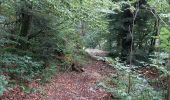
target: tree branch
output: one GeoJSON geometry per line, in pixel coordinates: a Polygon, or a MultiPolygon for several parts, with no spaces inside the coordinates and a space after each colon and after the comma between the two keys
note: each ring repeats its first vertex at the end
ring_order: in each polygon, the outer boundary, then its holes
{"type": "Polygon", "coordinates": [[[38,33],[31,34],[28,36],[28,40],[29,40],[35,37],[43,32],[43,29],[37,32],[38,33]]]}

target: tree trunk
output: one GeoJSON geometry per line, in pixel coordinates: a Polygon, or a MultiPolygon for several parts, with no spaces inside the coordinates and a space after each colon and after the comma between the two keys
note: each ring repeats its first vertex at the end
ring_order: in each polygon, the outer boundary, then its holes
{"type": "Polygon", "coordinates": [[[2,1],[0,1],[0,13],[1,15],[1,11],[2,7],[1,8],[2,1]]]}
{"type": "Polygon", "coordinates": [[[123,26],[124,28],[122,30],[121,37],[123,38],[121,39],[122,41],[121,45],[122,43],[122,47],[121,50],[122,48],[121,53],[121,58],[123,61],[127,61],[130,54],[132,42],[132,37],[130,33],[131,31],[132,25],[133,21],[132,23],[133,16],[132,12],[128,9],[124,11],[123,14],[123,18],[126,20],[123,22],[123,26]]]}
{"type": "MultiPolygon", "coordinates": [[[[154,30],[156,30],[153,35],[153,36],[157,37],[155,36],[159,36],[159,31],[160,23],[160,19],[157,19],[154,26],[154,30]]],[[[156,38],[152,38],[151,41],[150,48],[149,49],[149,53],[152,53],[155,49],[156,42],[156,38]]]]}
{"type": "Polygon", "coordinates": [[[80,34],[81,36],[85,36],[85,24],[81,19],[80,24],[80,34]]]}
{"type": "Polygon", "coordinates": [[[22,8],[21,10],[20,17],[21,15],[20,21],[21,19],[21,23],[20,26],[21,24],[20,29],[20,35],[18,35],[22,38],[22,37],[27,39],[23,40],[23,39],[19,39],[18,43],[19,41],[19,45],[16,46],[19,48],[25,50],[29,48],[29,44],[26,42],[28,41],[27,37],[30,32],[31,25],[32,21],[32,16],[28,11],[32,9],[32,5],[27,3],[26,1],[25,4],[27,7],[28,8],[22,8]],[[27,11],[24,10],[27,9],[27,11]]]}

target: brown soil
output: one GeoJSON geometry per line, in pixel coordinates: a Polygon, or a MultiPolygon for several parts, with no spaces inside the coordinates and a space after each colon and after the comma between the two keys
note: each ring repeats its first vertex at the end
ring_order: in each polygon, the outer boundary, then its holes
{"type": "Polygon", "coordinates": [[[80,73],[74,72],[60,73],[54,77],[51,81],[44,86],[40,85],[35,82],[31,83],[30,86],[31,87],[39,89],[41,89],[41,93],[34,93],[26,94],[22,92],[20,88],[18,88],[18,87],[5,93],[4,94],[4,95],[0,97],[0,100],[109,100],[111,95],[111,94],[102,89],[97,87],[96,84],[101,80],[102,80],[113,73],[115,73],[116,72],[105,63],[101,61],[91,60],[90,63],[89,63],[83,67],[84,72],[80,73]]]}
{"type": "Polygon", "coordinates": [[[85,66],[84,67],[84,72],[82,73],[77,73],[73,72],[67,73],[62,73],[58,75],[48,84],[44,87],[47,93],[46,95],[42,97],[42,99],[47,100],[109,100],[109,99],[111,95],[112,94],[108,93],[102,89],[97,87],[96,84],[98,82],[103,79],[107,76],[114,72],[111,68],[110,68],[104,63],[100,61],[93,61],[85,66]]]}

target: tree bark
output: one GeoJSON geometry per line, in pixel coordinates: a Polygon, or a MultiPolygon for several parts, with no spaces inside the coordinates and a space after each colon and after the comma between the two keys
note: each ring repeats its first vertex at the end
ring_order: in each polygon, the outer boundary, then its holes
{"type": "Polygon", "coordinates": [[[22,37],[25,38],[27,39],[25,40],[19,39],[19,45],[16,46],[19,48],[25,50],[29,48],[29,44],[26,42],[28,41],[27,37],[30,32],[32,20],[32,15],[27,11],[32,9],[32,4],[28,3],[25,1],[25,4],[27,8],[22,8],[21,10],[21,14],[20,12],[21,20],[20,18],[21,22],[20,26],[21,24],[20,29],[20,35],[19,35],[22,39],[22,37]]]}
{"type": "Polygon", "coordinates": [[[130,8],[128,7],[125,8],[128,9],[124,11],[123,14],[123,18],[126,20],[123,22],[123,26],[124,28],[122,30],[121,37],[123,38],[121,39],[122,41],[121,45],[122,43],[122,47],[121,50],[122,48],[121,53],[121,58],[123,61],[127,61],[128,57],[130,54],[132,42],[132,38],[130,33],[131,31],[132,25],[133,21],[132,23],[133,19],[133,14],[129,9],[126,8],[130,8]]]}

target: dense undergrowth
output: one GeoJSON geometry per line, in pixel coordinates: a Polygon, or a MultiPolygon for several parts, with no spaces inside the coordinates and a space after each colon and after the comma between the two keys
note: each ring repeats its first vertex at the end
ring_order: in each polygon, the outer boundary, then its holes
{"type": "Polygon", "coordinates": [[[150,63],[144,62],[140,62],[144,65],[142,66],[128,65],[124,63],[121,62],[119,58],[117,58],[113,59],[108,57],[102,58],[102,60],[107,62],[112,68],[116,69],[116,73],[100,82],[98,84],[99,87],[103,87],[107,91],[112,93],[113,97],[113,99],[130,100],[149,100],[147,99],[154,100],[162,100],[166,99],[166,95],[168,83],[167,78],[169,76],[170,72],[168,72],[165,68],[167,67],[163,64],[167,63],[165,59],[169,58],[167,53],[161,53],[159,59],[153,57],[156,57],[156,55],[152,56],[150,63]]]}

